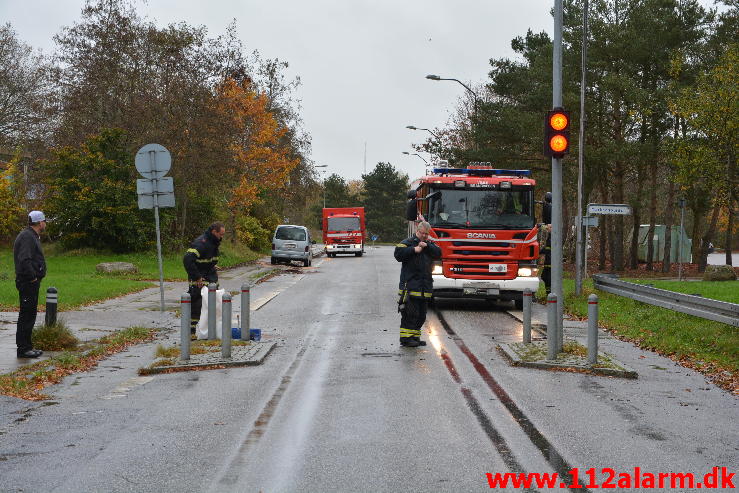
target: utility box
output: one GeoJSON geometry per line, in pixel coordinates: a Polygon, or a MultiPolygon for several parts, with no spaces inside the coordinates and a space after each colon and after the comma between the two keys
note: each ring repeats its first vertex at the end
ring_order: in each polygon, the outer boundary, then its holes
{"type": "MultiPolygon", "coordinates": [[[[680,262],[685,263],[691,263],[692,257],[692,241],[685,232],[679,225],[672,225],[671,233],[670,261],[674,263],[680,262]],[[677,259],[680,253],[681,258],[677,259]],[[679,247],[682,242],[682,248],[679,247]]],[[[661,262],[664,257],[664,253],[666,233],[666,225],[655,225],[653,237],[653,262],[661,262]]],[[[638,248],[638,259],[643,262],[647,262],[648,246],[648,238],[649,224],[642,224],[639,229],[638,248]]]]}

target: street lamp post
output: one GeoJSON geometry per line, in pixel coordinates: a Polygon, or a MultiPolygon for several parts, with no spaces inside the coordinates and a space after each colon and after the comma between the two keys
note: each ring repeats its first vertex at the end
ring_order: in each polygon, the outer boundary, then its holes
{"type": "MultiPolygon", "coordinates": [[[[326,170],[324,169],[320,171],[324,174],[322,181],[323,195],[323,208],[326,208],[326,197],[325,180],[325,176],[326,170]]],[[[316,168],[326,168],[329,166],[327,165],[317,165],[313,167],[316,168]]]]}
{"type": "Polygon", "coordinates": [[[439,135],[431,130],[427,128],[420,128],[410,125],[406,126],[407,129],[416,130],[422,130],[427,131],[433,136],[437,138],[439,137],[439,135]]]}
{"type": "Polygon", "coordinates": [[[468,86],[459,80],[455,78],[444,78],[434,74],[430,74],[425,77],[430,80],[439,81],[446,80],[451,81],[455,81],[461,85],[472,95],[473,99],[473,114],[470,118],[470,132],[474,147],[477,151],[479,149],[477,144],[473,136],[474,132],[474,126],[477,120],[479,104],[479,99],[477,94],[468,86]]]}
{"type": "Polygon", "coordinates": [[[440,81],[445,80],[454,81],[458,83],[464,87],[472,96],[474,101],[475,107],[476,112],[479,100],[478,95],[469,87],[465,84],[459,80],[454,78],[443,78],[437,75],[430,74],[425,77],[430,80],[440,81]]]}
{"type": "Polygon", "coordinates": [[[406,151],[403,151],[402,154],[408,155],[412,155],[417,156],[424,161],[427,166],[429,165],[428,161],[419,154],[418,153],[414,153],[412,154],[406,151]]]}

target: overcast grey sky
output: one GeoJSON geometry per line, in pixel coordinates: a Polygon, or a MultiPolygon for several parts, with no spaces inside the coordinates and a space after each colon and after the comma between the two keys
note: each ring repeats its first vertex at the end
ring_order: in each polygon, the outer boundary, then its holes
{"type": "MultiPolygon", "coordinates": [[[[367,172],[379,161],[390,162],[412,179],[424,173],[424,163],[418,157],[402,155],[402,150],[411,152],[411,144],[425,141],[427,132],[407,130],[406,125],[430,128],[444,125],[464,88],[455,82],[426,80],[424,75],[435,74],[475,84],[487,79],[490,58],[513,57],[510,41],[528,30],[553,32],[552,0],[154,0],[136,1],[138,11],[160,25],[183,21],[193,25],[206,25],[211,36],[222,34],[233,19],[247,51],[258,50],[266,58],[279,58],[290,63],[289,76],[300,75],[302,82],[296,96],[302,101],[304,124],[313,141],[312,157],[317,165],[328,165],[327,173],[336,173],[347,179],[358,179],[364,171],[364,143],[367,143],[367,172]]],[[[79,19],[83,0],[0,0],[0,22],[10,22],[22,40],[48,54],[54,50],[52,35],[79,19]]]]}

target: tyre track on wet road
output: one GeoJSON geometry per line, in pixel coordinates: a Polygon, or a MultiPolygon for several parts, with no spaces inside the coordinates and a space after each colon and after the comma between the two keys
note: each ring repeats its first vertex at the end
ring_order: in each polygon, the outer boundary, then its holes
{"type": "MultiPolygon", "coordinates": [[[[573,468],[554,446],[538,429],[469,348],[461,336],[456,333],[446,320],[441,310],[435,308],[431,313],[438,321],[446,333],[464,355],[485,384],[499,400],[530,441],[534,444],[548,463],[559,475],[560,479],[569,477],[569,471],[573,468]]],[[[444,363],[454,381],[460,384],[462,393],[470,409],[512,473],[525,473],[506,441],[483,410],[470,389],[463,384],[451,355],[442,347],[438,341],[431,341],[437,349],[437,353],[444,363]]],[[[590,491],[582,487],[574,489],[583,492],[590,491]]],[[[560,488],[565,489],[565,483],[560,483],[560,488]]]]}

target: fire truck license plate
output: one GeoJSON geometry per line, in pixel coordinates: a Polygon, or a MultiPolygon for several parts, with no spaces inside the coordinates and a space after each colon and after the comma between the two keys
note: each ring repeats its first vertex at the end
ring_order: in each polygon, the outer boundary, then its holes
{"type": "Polygon", "coordinates": [[[503,273],[507,272],[507,264],[489,264],[489,272],[503,273]]]}

